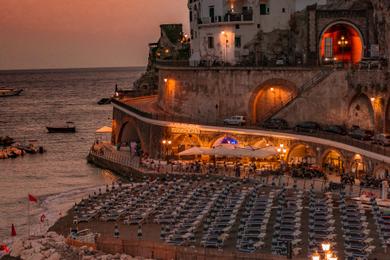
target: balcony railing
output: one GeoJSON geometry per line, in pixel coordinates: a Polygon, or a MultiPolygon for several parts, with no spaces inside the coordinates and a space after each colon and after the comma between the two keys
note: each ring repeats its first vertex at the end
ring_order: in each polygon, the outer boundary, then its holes
{"type": "Polygon", "coordinates": [[[228,13],[223,16],[209,17],[202,18],[198,20],[199,25],[200,24],[205,24],[203,25],[218,23],[224,23],[235,22],[233,23],[242,22],[253,22],[253,13],[251,12],[245,12],[243,13],[228,13]]]}
{"type": "MultiPolygon", "coordinates": [[[[357,140],[347,136],[338,135],[320,131],[312,133],[300,132],[296,132],[290,129],[291,130],[277,130],[278,132],[309,136],[320,138],[337,142],[345,144],[368,151],[381,155],[390,156],[390,147],[386,147],[372,144],[373,143],[357,140]]],[[[138,115],[146,118],[155,120],[172,122],[192,124],[208,125],[213,126],[226,127],[226,125],[220,120],[199,119],[195,119],[188,117],[184,117],[175,115],[171,115],[145,112],[128,104],[123,103],[119,100],[113,99],[112,103],[116,104],[138,115]]],[[[270,131],[269,129],[265,129],[255,125],[238,126],[237,128],[241,128],[256,130],[261,130],[270,131]]],[[[229,128],[233,128],[235,126],[229,126],[229,128]]]]}

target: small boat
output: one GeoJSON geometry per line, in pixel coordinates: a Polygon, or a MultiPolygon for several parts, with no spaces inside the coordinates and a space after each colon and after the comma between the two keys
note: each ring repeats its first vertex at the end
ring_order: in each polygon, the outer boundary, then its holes
{"type": "Polygon", "coordinates": [[[48,131],[48,133],[74,133],[76,132],[76,128],[73,122],[66,122],[66,126],[54,127],[46,127],[48,131]]]}
{"type": "Polygon", "coordinates": [[[111,102],[111,98],[103,98],[97,102],[97,104],[102,105],[110,104],[111,102]]]}
{"type": "Polygon", "coordinates": [[[23,89],[19,89],[5,88],[0,88],[0,97],[5,97],[18,96],[22,93],[23,89]]]}

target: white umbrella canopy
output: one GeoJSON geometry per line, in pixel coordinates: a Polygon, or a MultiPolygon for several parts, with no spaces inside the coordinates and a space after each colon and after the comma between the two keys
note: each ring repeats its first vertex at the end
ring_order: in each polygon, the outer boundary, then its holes
{"type": "Polygon", "coordinates": [[[96,129],[96,133],[112,133],[112,128],[107,126],[103,126],[103,127],[97,130],[96,129]]]}
{"type": "Polygon", "coordinates": [[[198,147],[193,147],[191,148],[186,150],[179,153],[178,155],[181,156],[200,155],[205,155],[209,154],[209,152],[210,148],[198,147]]]}

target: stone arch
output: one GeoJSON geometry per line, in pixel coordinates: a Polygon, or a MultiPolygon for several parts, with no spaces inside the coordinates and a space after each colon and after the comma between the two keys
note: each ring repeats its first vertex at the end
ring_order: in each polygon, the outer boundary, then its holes
{"type": "Polygon", "coordinates": [[[274,143],[264,138],[261,139],[256,141],[250,146],[257,148],[263,148],[269,146],[274,146],[274,143]]]}
{"type": "Polygon", "coordinates": [[[323,168],[332,172],[340,173],[341,174],[345,172],[347,167],[346,162],[347,164],[346,158],[343,153],[339,150],[334,148],[332,148],[325,150],[322,155],[320,161],[322,164],[322,168],[323,168]]]}
{"type": "Polygon", "coordinates": [[[116,144],[135,142],[141,143],[141,147],[144,148],[144,142],[143,142],[141,133],[134,120],[128,120],[123,123],[120,127],[119,133],[118,134],[116,138],[116,144]]]}
{"type": "Polygon", "coordinates": [[[224,135],[220,135],[214,138],[210,141],[209,146],[211,148],[215,146],[219,142],[223,139],[226,138],[231,138],[237,141],[239,145],[240,141],[241,142],[240,138],[237,137],[237,136],[229,134],[222,134],[224,135]]]}
{"type": "Polygon", "coordinates": [[[365,94],[361,93],[353,97],[349,105],[348,112],[348,116],[346,124],[348,127],[352,127],[354,125],[358,126],[363,129],[373,130],[375,128],[374,115],[374,110],[371,102],[369,98],[365,94]]]}
{"type": "Polygon", "coordinates": [[[298,92],[296,85],[292,82],[284,79],[271,79],[264,82],[253,91],[249,103],[249,120],[254,124],[264,121],[268,117],[274,112],[281,108],[285,105],[293,98],[297,96],[298,92]]]}
{"type": "Polygon", "coordinates": [[[173,137],[172,146],[175,151],[177,148],[177,152],[181,152],[192,147],[199,146],[197,147],[201,147],[202,146],[202,142],[199,137],[198,135],[190,134],[183,134],[173,137]]]}
{"type": "Polygon", "coordinates": [[[304,162],[312,164],[316,164],[316,153],[314,149],[309,145],[304,143],[297,143],[290,147],[286,158],[288,163],[295,163],[295,164],[304,162]]]}
{"type": "Polygon", "coordinates": [[[352,22],[347,20],[338,20],[327,24],[321,32],[319,38],[319,44],[318,48],[319,58],[321,64],[329,62],[340,61],[354,64],[359,63],[364,56],[365,37],[359,27],[352,22]]]}
{"type": "Polygon", "coordinates": [[[352,174],[350,175],[356,177],[354,178],[359,178],[366,172],[367,168],[367,164],[365,159],[359,154],[355,154],[351,159],[349,168],[349,172],[352,174]]]}

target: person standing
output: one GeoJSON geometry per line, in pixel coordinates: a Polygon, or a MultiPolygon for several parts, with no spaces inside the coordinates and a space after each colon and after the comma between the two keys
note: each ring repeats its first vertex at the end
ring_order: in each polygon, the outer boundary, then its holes
{"type": "Polygon", "coordinates": [[[140,225],[138,225],[137,236],[137,237],[140,241],[142,238],[142,226],[140,225]]]}
{"type": "Polygon", "coordinates": [[[120,235],[119,229],[117,224],[116,223],[114,230],[114,237],[117,239],[119,239],[120,235]]]}

